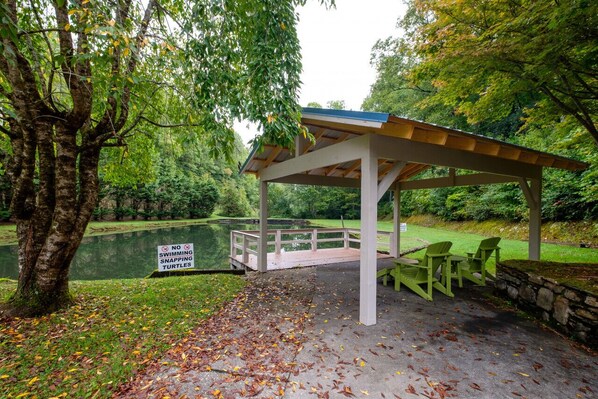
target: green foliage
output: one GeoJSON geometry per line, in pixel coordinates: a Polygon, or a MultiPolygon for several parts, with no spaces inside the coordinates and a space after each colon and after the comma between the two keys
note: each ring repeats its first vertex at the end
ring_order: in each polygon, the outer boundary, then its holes
{"type": "Polygon", "coordinates": [[[266,142],[288,145],[292,143],[296,135],[302,131],[300,124],[300,108],[297,102],[297,93],[300,86],[300,47],[296,29],[297,16],[294,7],[305,3],[305,0],[250,0],[241,2],[219,1],[206,1],[194,2],[190,10],[191,19],[185,26],[185,31],[201,33],[191,37],[186,44],[186,52],[190,61],[185,64],[186,72],[190,75],[196,96],[195,102],[199,108],[207,111],[202,117],[202,123],[210,133],[210,147],[213,152],[218,153],[232,145],[230,125],[235,116],[256,123],[265,134],[257,139],[258,146],[266,142]]]}
{"type": "Polygon", "coordinates": [[[409,15],[401,21],[410,50],[419,61],[409,72],[410,82],[431,82],[436,90],[423,103],[451,106],[473,123],[485,120],[504,120],[519,103],[546,115],[572,116],[578,125],[587,130],[598,145],[598,132],[595,127],[598,110],[598,54],[596,50],[596,38],[598,34],[598,6],[596,2],[580,0],[555,1],[549,0],[528,0],[517,2],[505,0],[468,0],[456,2],[443,0],[411,1],[409,15]]]}
{"type": "Polygon", "coordinates": [[[343,100],[331,100],[327,102],[327,108],[332,109],[339,110],[343,110],[346,108],[345,101],[343,100]]]}
{"type": "Polygon", "coordinates": [[[216,183],[213,179],[206,177],[188,188],[190,189],[187,193],[189,217],[192,218],[206,218],[211,216],[215,208],[220,196],[216,183]]]}
{"type": "MultiPolygon", "coordinates": [[[[551,10],[546,10],[549,1],[511,3],[504,1],[492,2],[427,0],[411,2],[407,13],[400,23],[405,34],[402,38],[381,40],[373,48],[372,63],[377,69],[378,77],[362,106],[366,110],[385,112],[489,136],[544,151],[555,153],[588,162],[590,166],[586,171],[574,173],[544,168],[543,219],[548,220],[596,220],[598,192],[598,152],[578,118],[556,108],[542,88],[542,79],[550,80],[549,91],[578,73],[581,77],[568,92],[563,91],[563,96],[570,95],[567,104],[580,94],[580,85],[586,78],[589,83],[587,96],[579,105],[588,108],[590,117],[594,118],[597,101],[590,92],[595,89],[596,51],[589,47],[591,29],[581,23],[596,16],[590,14],[596,7],[588,2],[561,2],[551,10]],[[573,71],[562,66],[565,59],[576,60],[579,70],[573,71]],[[550,46],[542,45],[541,55],[530,51],[550,37],[550,46]],[[550,18],[550,28],[543,32],[541,25],[550,18]],[[570,22],[561,38],[560,29],[570,22]],[[526,63],[519,73],[515,66],[526,63]],[[551,56],[566,57],[554,62],[551,56]],[[576,14],[579,21],[569,21],[576,14]]],[[[434,214],[446,220],[484,220],[495,217],[515,221],[527,219],[526,204],[518,185],[492,185],[480,187],[414,191],[402,194],[402,214],[434,214]]],[[[446,175],[446,171],[431,169],[416,177],[427,178],[446,175]]]]}
{"type": "MultiPolygon", "coordinates": [[[[453,105],[437,102],[433,102],[429,99],[439,94],[439,89],[434,86],[434,77],[420,77],[418,81],[414,81],[412,74],[414,69],[419,66],[419,59],[414,53],[405,39],[397,39],[389,38],[377,42],[372,51],[372,65],[376,68],[378,76],[362,106],[363,110],[389,113],[407,118],[414,119],[502,139],[510,138],[524,124],[521,120],[523,107],[521,103],[514,104],[507,116],[498,120],[484,119],[471,124],[465,116],[456,112],[453,105]]],[[[525,99],[520,99],[523,104],[525,99]]]]}
{"type": "Polygon", "coordinates": [[[250,216],[252,212],[245,190],[241,187],[239,187],[231,181],[230,181],[223,186],[219,206],[220,214],[221,216],[236,217],[250,216]]]}
{"type": "MultiPolygon", "coordinates": [[[[0,332],[5,339],[1,342],[3,360],[0,366],[0,397],[16,397],[27,392],[27,396],[60,397],[63,393],[75,397],[111,397],[118,386],[133,377],[149,360],[160,359],[165,351],[189,333],[200,321],[210,316],[242,289],[244,282],[238,276],[224,275],[203,275],[149,280],[130,279],[126,280],[80,281],[71,283],[75,304],[65,310],[38,318],[4,320],[0,332]]],[[[15,284],[1,282],[0,287],[0,301],[6,300],[15,288],[15,284]]]]}
{"type": "Polygon", "coordinates": [[[342,217],[348,219],[355,219],[360,217],[360,196],[358,190],[333,187],[321,187],[301,185],[272,185],[269,191],[268,203],[271,215],[279,217],[302,218],[322,218],[339,219],[342,217]]]}

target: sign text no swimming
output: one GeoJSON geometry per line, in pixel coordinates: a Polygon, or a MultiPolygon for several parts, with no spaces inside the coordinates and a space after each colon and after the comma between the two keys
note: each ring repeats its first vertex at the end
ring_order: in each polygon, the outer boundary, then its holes
{"type": "Polygon", "coordinates": [[[160,272],[165,271],[169,271],[181,269],[194,268],[194,260],[193,243],[184,244],[163,245],[157,246],[158,258],[158,269],[160,272]]]}

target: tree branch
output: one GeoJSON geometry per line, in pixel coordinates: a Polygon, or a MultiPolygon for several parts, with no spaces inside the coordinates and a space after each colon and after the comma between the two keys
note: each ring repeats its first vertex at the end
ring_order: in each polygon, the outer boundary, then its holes
{"type": "Polygon", "coordinates": [[[151,120],[143,116],[142,115],[140,119],[144,120],[149,123],[157,127],[164,128],[168,128],[189,127],[197,127],[202,126],[204,125],[196,124],[181,123],[177,124],[162,124],[151,120]]]}
{"type": "MultiPolygon", "coordinates": [[[[90,65],[89,60],[75,60],[75,50],[71,33],[67,31],[66,26],[70,26],[67,7],[67,2],[65,1],[62,6],[55,2],[55,13],[58,27],[64,28],[58,32],[60,48],[61,53],[65,58],[61,66],[62,72],[70,92],[71,99],[73,103],[72,109],[68,116],[69,123],[73,129],[77,129],[83,125],[88,119],[91,112],[92,102],[92,91],[91,84],[85,78],[90,75],[90,65]],[[81,76],[85,79],[80,79],[76,76],[81,76]]],[[[79,34],[78,41],[78,50],[81,50],[82,43],[87,43],[86,34],[79,34]]]]}
{"type": "MultiPolygon", "coordinates": [[[[135,48],[132,52],[126,69],[125,74],[129,76],[133,74],[139,60],[139,53],[147,33],[147,31],[157,4],[157,0],[149,0],[149,2],[145,12],[144,17],[141,23],[141,26],[136,38],[136,44],[135,48]]],[[[121,112],[115,126],[117,131],[121,129],[125,124],[129,114],[128,105],[131,93],[131,88],[127,85],[124,89],[123,95],[121,99],[121,112]]]]}
{"type": "Polygon", "coordinates": [[[591,118],[586,120],[585,118],[558,98],[545,84],[541,84],[539,88],[545,94],[553,101],[555,105],[574,117],[581,123],[591,135],[597,145],[598,145],[598,130],[595,125],[591,118]]]}

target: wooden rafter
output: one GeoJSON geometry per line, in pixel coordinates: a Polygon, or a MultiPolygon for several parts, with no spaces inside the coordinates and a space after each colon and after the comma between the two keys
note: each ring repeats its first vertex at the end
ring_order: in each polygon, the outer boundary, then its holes
{"type": "MultiPolygon", "coordinates": [[[[491,157],[487,160],[502,159],[508,162],[521,164],[524,169],[526,164],[536,167],[551,167],[572,170],[584,170],[588,164],[553,155],[486,137],[430,124],[397,117],[390,115],[386,122],[369,124],[356,122],[348,117],[346,124],[341,117],[327,120],[307,117],[302,120],[315,137],[317,144],[307,143],[301,150],[301,155],[343,142],[356,136],[371,135],[392,137],[414,143],[423,143],[446,148],[457,157],[462,158],[454,151],[462,151],[465,157],[467,153],[491,157]]],[[[257,172],[260,168],[267,167],[279,161],[289,160],[291,156],[287,149],[265,144],[267,158],[259,161],[258,154],[254,154],[253,160],[248,163],[245,172],[257,172]]],[[[342,167],[348,163],[338,163],[315,170],[311,173],[326,176],[355,178],[359,176],[359,161],[355,161],[346,168],[342,167]]],[[[412,172],[418,173],[428,166],[418,167],[408,166],[401,172],[401,179],[412,172]]],[[[421,157],[412,159],[412,163],[417,162],[434,163],[433,158],[429,162],[421,157]]],[[[379,171],[380,178],[389,170],[391,166],[386,166],[379,171]]],[[[464,162],[450,162],[446,164],[460,165],[464,162]]],[[[468,159],[476,159],[472,157],[467,155],[468,159]]],[[[386,157],[393,155],[387,152],[386,157]]]]}
{"type": "Polygon", "coordinates": [[[429,168],[429,165],[421,164],[413,164],[409,165],[411,166],[408,170],[404,170],[400,177],[400,180],[406,180],[420,173],[426,169],[429,168]]]}
{"type": "Polygon", "coordinates": [[[361,165],[361,160],[359,159],[357,160],[355,160],[352,165],[342,171],[342,175],[343,177],[347,177],[361,165]]]}
{"type": "MultiPolygon", "coordinates": [[[[312,133],[314,137],[314,142],[317,142],[323,136],[327,129],[323,128],[317,128],[315,133],[312,133]]],[[[308,145],[306,145],[301,154],[302,155],[308,152],[314,145],[311,141],[308,145]]]]}
{"type": "Polygon", "coordinates": [[[440,131],[433,130],[429,130],[415,127],[411,140],[421,142],[439,145],[445,145],[448,138],[448,133],[440,131]]]}
{"type": "MultiPolygon", "coordinates": [[[[392,166],[392,164],[389,160],[385,159],[378,159],[377,161],[378,167],[378,171],[382,165],[383,166],[388,163],[391,163],[392,166]]],[[[357,171],[355,175],[353,176],[356,178],[361,178],[362,174],[361,175],[361,171],[357,171]]]]}
{"type": "Polygon", "coordinates": [[[393,167],[395,163],[396,162],[388,162],[384,165],[380,165],[385,167],[381,168],[379,166],[378,174],[378,178],[380,179],[384,177],[393,167]]]}
{"type": "Polygon", "coordinates": [[[278,155],[282,152],[283,148],[284,147],[276,147],[272,149],[271,152],[265,161],[263,167],[267,167],[271,165],[269,164],[272,164],[278,155]]]}

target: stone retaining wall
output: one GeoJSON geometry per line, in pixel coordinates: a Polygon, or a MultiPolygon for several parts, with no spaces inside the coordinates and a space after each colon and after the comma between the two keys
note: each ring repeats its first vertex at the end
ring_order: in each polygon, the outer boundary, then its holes
{"type": "Polygon", "coordinates": [[[579,289],[560,284],[552,279],[521,271],[503,264],[497,264],[497,279],[495,285],[498,294],[511,299],[516,302],[518,306],[548,322],[564,333],[570,335],[594,348],[598,348],[598,300],[596,296],[579,289]]]}

